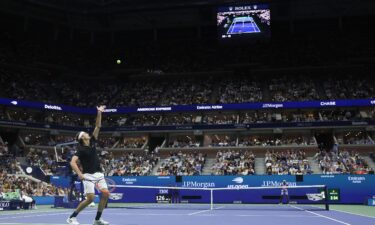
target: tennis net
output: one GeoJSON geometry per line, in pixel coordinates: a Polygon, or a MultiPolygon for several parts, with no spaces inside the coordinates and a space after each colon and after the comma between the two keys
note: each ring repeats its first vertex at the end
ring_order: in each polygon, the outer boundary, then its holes
{"type": "Polygon", "coordinates": [[[267,210],[271,209],[284,210],[329,210],[329,205],[327,195],[327,187],[323,185],[297,186],[280,187],[276,186],[268,187],[244,187],[230,188],[226,187],[222,188],[201,188],[179,187],[150,186],[117,185],[111,187],[111,194],[108,207],[123,207],[131,209],[149,208],[156,209],[203,209],[211,210],[248,209],[252,210],[261,209],[267,210]]]}

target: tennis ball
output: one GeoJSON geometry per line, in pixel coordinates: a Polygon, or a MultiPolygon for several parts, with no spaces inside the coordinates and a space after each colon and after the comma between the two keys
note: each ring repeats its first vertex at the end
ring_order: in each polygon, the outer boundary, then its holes
{"type": "Polygon", "coordinates": [[[121,64],[121,60],[119,59],[117,59],[116,62],[117,64],[121,64]]]}

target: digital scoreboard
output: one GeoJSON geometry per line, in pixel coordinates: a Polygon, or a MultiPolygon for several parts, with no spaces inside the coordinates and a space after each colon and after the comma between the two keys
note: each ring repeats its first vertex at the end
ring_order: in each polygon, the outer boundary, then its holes
{"type": "Polygon", "coordinates": [[[331,201],[340,201],[340,189],[338,188],[331,188],[333,189],[328,189],[328,199],[331,201]]]}
{"type": "Polygon", "coordinates": [[[217,14],[217,24],[218,38],[221,40],[243,40],[250,39],[256,37],[261,38],[270,37],[271,31],[271,16],[270,9],[268,4],[251,4],[247,5],[235,5],[218,7],[217,14]]]}
{"type": "Polygon", "coordinates": [[[171,196],[168,194],[157,194],[156,197],[156,202],[159,203],[171,203],[171,196]]]}

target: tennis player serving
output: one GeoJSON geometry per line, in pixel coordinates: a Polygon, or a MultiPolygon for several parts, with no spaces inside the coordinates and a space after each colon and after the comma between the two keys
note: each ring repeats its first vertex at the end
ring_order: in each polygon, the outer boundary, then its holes
{"type": "Polygon", "coordinates": [[[75,154],[72,158],[70,164],[72,168],[83,182],[84,189],[84,193],[86,196],[86,200],[82,201],[75,210],[72,214],[67,220],[68,223],[72,225],[80,225],[76,218],[79,213],[91,203],[92,203],[95,197],[95,185],[101,193],[101,197],[96,216],[93,225],[108,225],[109,223],[101,219],[101,215],[109,197],[109,193],[107,185],[100,167],[100,163],[95,144],[96,143],[101,125],[102,114],[105,110],[105,106],[97,106],[97,112],[96,125],[91,137],[88,133],[81,131],[76,135],[76,139],[79,143],[77,150],[75,154]],[[79,168],[77,164],[77,160],[79,160],[82,166],[82,172],[79,168]]]}
{"type": "Polygon", "coordinates": [[[283,199],[283,196],[286,196],[287,202],[288,205],[289,201],[288,186],[289,186],[287,182],[285,181],[287,180],[283,180],[281,184],[281,192],[279,204],[281,204],[283,199]]]}

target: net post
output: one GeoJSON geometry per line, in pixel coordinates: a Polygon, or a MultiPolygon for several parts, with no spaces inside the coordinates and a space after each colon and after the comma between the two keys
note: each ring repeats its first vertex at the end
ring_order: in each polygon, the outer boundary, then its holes
{"type": "Polygon", "coordinates": [[[213,189],[210,189],[210,210],[213,210],[213,189]]]}
{"type": "Polygon", "coordinates": [[[329,205],[328,200],[329,202],[328,189],[326,185],[324,187],[325,203],[325,210],[329,210],[329,205]]]}

